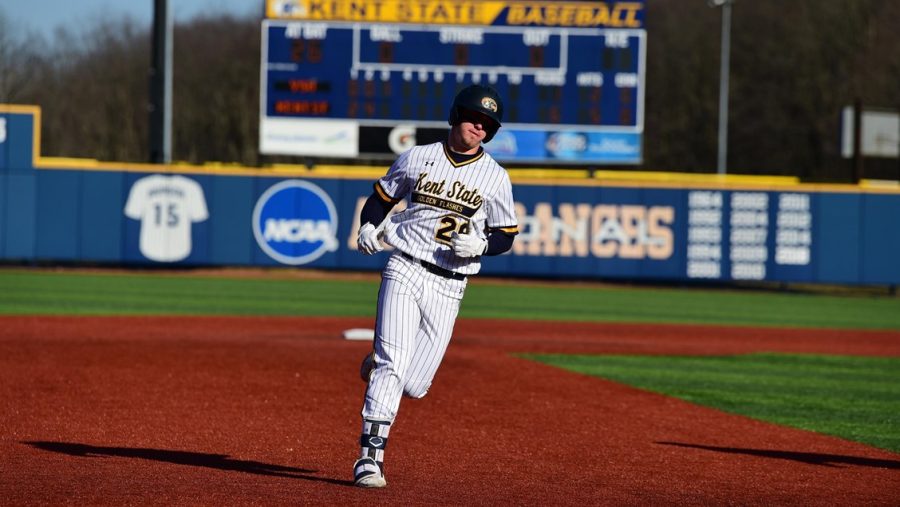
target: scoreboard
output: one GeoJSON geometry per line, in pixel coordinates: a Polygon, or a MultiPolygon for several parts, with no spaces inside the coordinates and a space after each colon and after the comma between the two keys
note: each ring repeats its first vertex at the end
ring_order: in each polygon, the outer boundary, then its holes
{"type": "Polygon", "coordinates": [[[363,1],[271,0],[262,27],[260,152],[264,153],[336,157],[383,156],[392,158],[417,143],[430,142],[446,137],[448,109],[458,89],[476,82],[496,88],[504,102],[503,128],[485,148],[501,162],[531,162],[573,164],[636,164],[641,162],[643,122],[646,33],[643,28],[643,2],[404,1],[376,0],[363,1]]]}

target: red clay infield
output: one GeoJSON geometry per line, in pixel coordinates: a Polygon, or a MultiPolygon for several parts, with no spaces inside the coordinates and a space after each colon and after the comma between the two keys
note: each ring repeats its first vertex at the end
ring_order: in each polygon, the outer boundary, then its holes
{"type": "Polygon", "coordinates": [[[900,504],[900,455],[844,440],[748,419],[591,377],[575,374],[514,357],[511,352],[709,354],[778,351],[900,356],[900,332],[758,329],[707,326],[533,323],[462,320],[430,394],[423,400],[404,400],[387,453],[388,489],[373,491],[357,490],[349,482],[359,428],[359,411],[365,385],[358,378],[358,362],[372,344],[340,339],[342,329],[371,326],[371,320],[342,318],[0,317],[0,503],[7,505],[63,504],[88,505],[370,505],[374,504],[565,505],[751,504],[756,505],[895,505],[900,504]]]}

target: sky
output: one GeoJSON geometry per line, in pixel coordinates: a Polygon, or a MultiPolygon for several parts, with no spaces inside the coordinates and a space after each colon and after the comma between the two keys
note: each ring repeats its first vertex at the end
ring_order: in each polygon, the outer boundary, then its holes
{"type": "MultiPolygon", "coordinates": [[[[128,16],[138,23],[149,27],[152,22],[154,0],[0,0],[0,11],[4,14],[11,26],[26,33],[38,33],[51,41],[56,28],[64,27],[77,33],[79,26],[89,27],[97,19],[116,19],[128,16]]],[[[264,0],[168,0],[169,8],[176,23],[186,21],[201,14],[209,14],[221,12],[237,15],[262,15],[264,0]]]]}

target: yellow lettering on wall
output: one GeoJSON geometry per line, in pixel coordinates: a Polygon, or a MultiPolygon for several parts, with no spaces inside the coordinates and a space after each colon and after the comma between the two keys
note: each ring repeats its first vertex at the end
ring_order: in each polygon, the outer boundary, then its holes
{"type": "Polygon", "coordinates": [[[574,255],[581,257],[587,256],[589,252],[589,226],[592,208],[591,204],[579,204],[575,206],[568,204],[561,204],[559,208],[560,220],[559,224],[560,234],[559,255],[567,257],[574,255]]]}
{"type": "Polygon", "coordinates": [[[592,231],[591,252],[594,256],[602,258],[609,258],[615,256],[618,248],[618,243],[607,239],[610,235],[604,233],[605,224],[612,222],[617,223],[617,210],[615,206],[607,205],[599,205],[594,208],[592,222],[592,231]]]}
{"type": "Polygon", "coordinates": [[[552,208],[549,203],[538,203],[535,207],[534,214],[536,231],[536,237],[532,238],[532,243],[529,248],[529,253],[536,252],[531,255],[538,255],[553,256],[557,254],[557,246],[553,234],[554,217],[552,208]]]}
{"type": "Polygon", "coordinates": [[[518,25],[523,24],[525,13],[525,7],[522,5],[516,4],[509,7],[507,14],[507,23],[513,25],[518,25]]]}
{"type": "Polygon", "coordinates": [[[642,7],[641,3],[633,2],[621,2],[616,4],[613,13],[613,19],[617,21],[614,26],[626,28],[639,28],[641,25],[637,18],[637,13],[642,7]]]}
{"type": "Polygon", "coordinates": [[[620,222],[629,240],[621,244],[619,250],[619,257],[627,259],[639,259],[645,257],[644,245],[641,240],[642,236],[646,236],[646,226],[645,215],[646,209],[644,206],[626,205],[621,207],[621,218],[620,222]]]}
{"type": "Polygon", "coordinates": [[[552,203],[542,202],[535,205],[533,213],[529,214],[524,205],[517,203],[516,208],[520,229],[520,233],[513,245],[513,254],[524,256],[584,257],[663,260],[671,257],[674,250],[674,238],[671,226],[676,216],[672,206],[614,205],[594,205],[587,203],[560,203],[555,215],[552,203]]]}
{"type": "Polygon", "coordinates": [[[649,209],[648,218],[648,235],[655,241],[651,241],[647,248],[648,256],[653,259],[667,259],[672,255],[674,248],[674,241],[672,228],[662,224],[672,224],[674,221],[674,207],[653,207],[649,209]]]}
{"type": "Polygon", "coordinates": [[[571,26],[583,27],[641,28],[641,24],[638,19],[638,15],[644,5],[638,2],[618,2],[611,8],[607,2],[595,2],[588,4],[581,2],[576,3],[540,1],[517,3],[509,6],[507,13],[507,25],[571,26]]]}
{"type": "Polygon", "coordinates": [[[608,7],[604,4],[598,8],[594,17],[590,21],[589,26],[610,26],[610,13],[608,7]]]}
{"type": "Polygon", "coordinates": [[[505,10],[507,25],[571,26],[588,27],[641,28],[638,16],[644,4],[638,2],[616,2],[611,8],[609,2],[557,2],[548,0],[519,2],[487,0],[294,0],[292,9],[285,9],[278,0],[267,0],[266,12],[268,18],[373,22],[402,22],[432,24],[492,25],[505,10]]]}
{"type": "Polygon", "coordinates": [[[293,8],[286,10],[273,0],[268,0],[266,11],[268,18],[372,22],[404,22],[430,24],[456,24],[491,25],[508,5],[507,1],[478,0],[295,0],[293,8]]]}

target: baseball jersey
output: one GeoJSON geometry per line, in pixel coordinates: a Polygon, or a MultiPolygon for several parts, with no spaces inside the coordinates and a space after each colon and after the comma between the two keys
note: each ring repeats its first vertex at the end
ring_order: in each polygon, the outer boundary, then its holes
{"type": "Polygon", "coordinates": [[[461,234],[472,232],[482,239],[486,237],[487,228],[498,229],[510,234],[516,234],[518,229],[511,184],[507,172],[483,149],[478,156],[461,163],[453,162],[445,143],[439,142],[428,145],[416,146],[399,156],[386,174],[375,183],[375,190],[384,201],[397,202],[405,198],[409,204],[406,209],[391,216],[385,228],[385,241],[408,255],[465,275],[475,274],[481,269],[480,257],[464,258],[456,256],[450,245],[453,232],[461,234]]]}
{"type": "Polygon", "coordinates": [[[135,182],[130,191],[124,212],[126,216],[141,221],[139,247],[142,254],[149,259],[161,262],[173,262],[182,260],[190,254],[192,247],[191,236],[192,222],[202,221],[208,219],[208,212],[202,188],[196,181],[179,175],[150,175],[135,182]]]}

